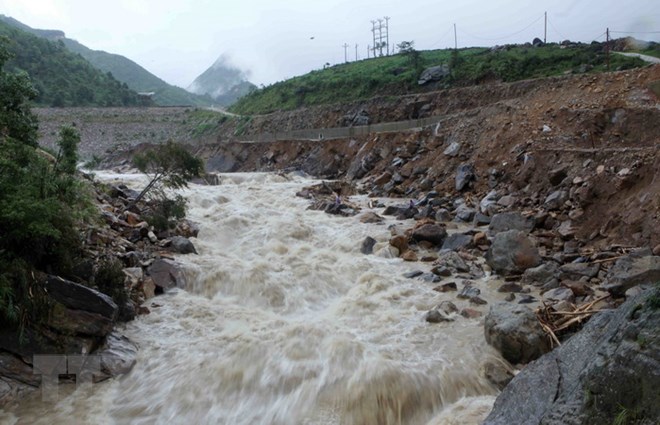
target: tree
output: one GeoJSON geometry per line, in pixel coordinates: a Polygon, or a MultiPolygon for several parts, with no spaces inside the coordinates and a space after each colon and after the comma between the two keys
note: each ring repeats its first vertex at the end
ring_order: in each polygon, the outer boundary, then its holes
{"type": "Polygon", "coordinates": [[[10,74],[5,72],[4,67],[11,56],[6,47],[9,40],[5,37],[0,37],[0,94],[0,139],[9,137],[32,146],[37,146],[37,117],[30,111],[29,102],[37,97],[37,92],[30,82],[29,78],[26,73],[10,74]]]}
{"type": "Polygon", "coordinates": [[[163,187],[175,189],[186,187],[188,182],[192,179],[200,176],[203,170],[203,161],[199,158],[193,155],[182,145],[172,141],[168,141],[167,143],[148,150],[140,154],[136,154],[133,159],[134,165],[142,172],[148,175],[151,178],[148,184],[133,202],[131,206],[138,202],[148,193],[153,190],[163,187]]]}
{"type": "Polygon", "coordinates": [[[81,251],[81,240],[75,222],[84,212],[84,192],[74,177],[78,134],[72,129],[62,129],[59,160],[55,164],[37,149],[37,120],[30,110],[29,102],[36,94],[26,74],[8,74],[2,67],[9,56],[4,45],[0,40],[0,326],[4,329],[18,328],[20,334],[26,327],[45,319],[48,313],[43,286],[39,284],[37,270],[66,274],[72,267],[74,259],[81,251]]]}
{"type": "Polygon", "coordinates": [[[56,171],[71,175],[75,174],[78,157],[77,147],[80,142],[80,137],[78,133],[74,128],[67,126],[63,126],[60,130],[60,136],[57,142],[59,149],[55,167],[56,171]]]}
{"type": "Polygon", "coordinates": [[[398,46],[399,52],[405,56],[409,65],[415,72],[414,79],[416,82],[418,76],[422,71],[422,60],[420,52],[414,48],[414,41],[404,41],[396,45],[398,46]]]}

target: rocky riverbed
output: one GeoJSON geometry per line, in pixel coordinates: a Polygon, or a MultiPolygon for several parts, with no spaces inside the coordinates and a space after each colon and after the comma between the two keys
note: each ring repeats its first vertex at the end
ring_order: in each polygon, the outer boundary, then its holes
{"type": "MultiPolygon", "coordinates": [[[[329,181],[296,191],[311,209],[362,223],[366,230],[387,222],[387,232],[362,230],[351,255],[389,259],[409,266],[394,273],[406,288],[423,288],[425,301],[415,302],[416,317],[430,329],[478,323],[482,337],[505,360],[479,364],[478,388],[472,395],[492,394],[505,387],[487,423],[515,423],[525,417],[537,423],[562,423],[569,409],[575,423],[613,422],[617,417],[649,424],[658,419],[658,375],[651,372],[640,378],[644,370],[657,371],[657,285],[660,280],[660,176],[658,92],[654,90],[660,80],[660,65],[639,70],[449,91],[402,99],[394,106],[374,100],[363,108],[376,122],[410,116],[415,110],[448,114],[437,126],[398,133],[385,133],[345,140],[275,142],[266,145],[234,142],[220,132],[217,143],[192,143],[191,149],[206,158],[208,171],[257,171],[308,173],[329,181]],[[535,392],[552,395],[553,403],[534,401],[529,408],[520,400],[535,392]],[[508,386],[513,370],[531,362],[508,386]],[[618,330],[603,336],[599,333],[606,325],[618,330]],[[639,392],[629,382],[642,382],[639,392]],[[640,367],[623,362],[633,358],[640,367]],[[604,373],[608,380],[593,378],[604,373]]],[[[122,253],[128,288],[154,287],[141,293],[151,295],[160,275],[163,291],[185,284],[166,250],[180,244],[170,235],[151,234],[136,218],[104,199],[107,223],[119,233],[91,239],[122,253]],[[144,248],[149,254],[144,257],[135,254],[144,248]]],[[[274,128],[284,119],[294,127],[327,125],[344,117],[360,105],[347,105],[319,112],[312,123],[302,111],[294,118],[279,114],[253,121],[254,129],[274,128]]],[[[450,423],[462,406],[456,403],[439,412],[433,394],[423,410],[430,423],[450,423]]],[[[280,309],[290,298],[270,285],[254,298],[274,300],[280,309]]],[[[412,398],[388,400],[414,417],[416,395],[403,391],[412,398]]],[[[398,307],[408,292],[397,291],[383,308],[398,307]]],[[[110,156],[105,164],[126,163],[131,150],[110,156]]],[[[492,403],[480,400],[474,409],[483,420],[492,403]]],[[[244,221],[237,218],[222,225],[243,227],[244,221]]],[[[389,416],[376,417],[373,423],[389,423],[389,416]]],[[[312,230],[291,233],[304,238],[312,230]]],[[[273,252],[288,253],[278,245],[273,252]]],[[[422,334],[435,341],[427,329],[422,334]]],[[[380,285],[375,293],[388,290],[380,285]]]]}

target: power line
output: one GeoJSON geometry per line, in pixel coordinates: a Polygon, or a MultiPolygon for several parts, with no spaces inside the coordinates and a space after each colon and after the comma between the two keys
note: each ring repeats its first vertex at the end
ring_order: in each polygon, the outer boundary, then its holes
{"type": "Polygon", "coordinates": [[[660,34],[660,31],[635,31],[637,32],[629,31],[617,31],[611,30],[610,33],[630,34],[660,34]]]}
{"type": "Polygon", "coordinates": [[[540,15],[540,16],[528,25],[522,29],[506,36],[494,38],[487,38],[476,36],[464,30],[462,30],[463,32],[469,36],[477,39],[493,41],[491,40],[500,40],[512,37],[525,31],[544,18],[544,15],[540,15]]]}
{"type": "Polygon", "coordinates": [[[550,25],[550,26],[557,34],[563,40],[567,39],[567,37],[566,37],[559,31],[557,29],[554,25],[552,21],[553,20],[548,20],[548,22],[550,25]]]}
{"type": "Polygon", "coordinates": [[[596,41],[606,35],[607,32],[604,32],[599,35],[595,37],[590,38],[594,41],[596,41]]]}
{"type": "Polygon", "coordinates": [[[439,41],[431,45],[433,46],[430,47],[435,47],[441,44],[442,41],[449,35],[453,28],[453,26],[450,26],[444,34],[440,37],[439,41]]]}

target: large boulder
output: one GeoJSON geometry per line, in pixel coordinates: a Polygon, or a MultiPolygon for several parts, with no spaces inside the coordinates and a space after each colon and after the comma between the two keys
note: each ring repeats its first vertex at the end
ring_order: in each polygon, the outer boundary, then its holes
{"type": "Polygon", "coordinates": [[[81,310],[100,315],[114,321],[118,313],[118,307],[110,297],[100,292],[88,287],[72,282],[66,280],[59,277],[50,275],[45,282],[45,288],[50,298],[60,303],[65,307],[72,310],[81,310]]]}
{"type": "Polygon", "coordinates": [[[656,287],[629,300],[616,310],[600,312],[589,321],[582,330],[570,338],[561,346],[529,365],[519,373],[498,397],[492,411],[485,421],[485,425],[525,424],[529,425],[596,424],[631,423],[647,425],[656,424],[660,414],[660,304],[660,289],[656,287]]]}
{"type": "Polygon", "coordinates": [[[48,326],[64,334],[75,335],[80,334],[92,336],[102,337],[108,334],[112,329],[114,325],[114,320],[100,314],[90,312],[82,310],[76,310],[70,309],[59,303],[54,303],[51,313],[48,319],[48,326]]]}
{"type": "Polygon", "coordinates": [[[457,251],[462,249],[466,249],[470,248],[473,244],[473,237],[468,234],[464,234],[454,233],[456,234],[449,235],[444,241],[441,248],[443,250],[447,249],[448,250],[457,251]]]}
{"type": "Polygon", "coordinates": [[[527,307],[522,305],[503,302],[492,306],[485,320],[485,336],[487,343],[500,351],[503,357],[512,364],[527,363],[538,358],[550,350],[549,341],[533,311],[527,307]]]}
{"type": "Polygon", "coordinates": [[[637,285],[644,284],[654,284],[660,281],[660,256],[641,256],[631,255],[626,257],[619,259],[609,271],[604,289],[616,296],[623,296],[627,290],[637,285]]]}
{"type": "Polygon", "coordinates": [[[438,224],[432,223],[425,223],[420,226],[416,227],[413,231],[411,236],[413,240],[418,241],[416,242],[426,241],[434,245],[441,245],[446,237],[447,236],[447,232],[444,226],[438,224]]]}
{"type": "Polygon", "coordinates": [[[175,287],[182,288],[186,286],[185,276],[177,262],[165,259],[157,259],[149,266],[148,271],[149,276],[152,278],[158,292],[163,292],[175,287]]]}
{"type": "Polygon", "coordinates": [[[418,85],[423,85],[429,82],[434,81],[438,81],[450,75],[450,70],[448,64],[443,64],[441,65],[435,66],[427,68],[423,71],[418,80],[418,85]]]}
{"type": "Polygon", "coordinates": [[[126,337],[115,332],[113,332],[108,335],[104,344],[98,351],[96,355],[100,357],[100,374],[96,375],[96,380],[98,381],[125,374],[131,371],[137,360],[138,346],[126,337]]]}
{"type": "Polygon", "coordinates": [[[489,226],[489,231],[494,234],[510,230],[519,230],[528,233],[534,229],[536,223],[534,217],[526,217],[517,212],[505,212],[496,214],[492,217],[489,226]]]}
{"type": "Polygon", "coordinates": [[[486,255],[486,260],[489,266],[498,273],[505,275],[518,274],[524,272],[526,269],[540,265],[541,259],[537,249],[523,231],[515,230],[510,230],[496,234],[486,255]]]}

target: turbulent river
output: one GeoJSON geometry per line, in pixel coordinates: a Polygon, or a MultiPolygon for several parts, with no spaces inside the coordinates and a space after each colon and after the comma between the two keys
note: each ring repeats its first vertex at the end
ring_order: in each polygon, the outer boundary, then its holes
{"type": "MultiPolygon", "coordinates": [[[[306,209],[309,201],[295,196],[296,191],[315,182],[299,176],[254,173],[221,175],[219,186],[192,186],[183,193],[189,200],[189,218],[201,224],[199,237],[193,241],[200,255],[177,256],[186,268],[188,287],[146,301],[151,313],[140,316],[120,330],[140,346],[136,367],[126,376],[75,390],[60,389],[59,401],[48,403],[36,395],[11,412],[0,412],[0,422],[22,424],[88,423],[93,424],[332,424],[378,425],[395,424],[478,424],[485,418],[498,391],[484,378],[484,363],[502,360],[483,340],[483,319],[458,318],[452,323],[429,324],[423,319],[426,312],[445,299],[461,307],[469,305],[452,294],[433,291],[435,284],[402,277],[406,271],[430,268],[425,263],[407,263],[388,255],[389,224],[412,225],[390,219],[384,224],[362,224],[357,217],[345,218],[306,209]],[[374,255],[360,254],[361,241],[368,235],[378,240],[374,255]]],[[[482,296],[492,302],[504,297],[496,292],[497,281],[479,281],[482,296]]],[[[136,176],[101,174],[102,179],[118,180],[137,187],[140,183],[136,176]]],[[[365,207],[368,199],[357,197],[351,200],[365,207]]],[[[485,313],[489,306],[477,307],[485,313]]]]}

